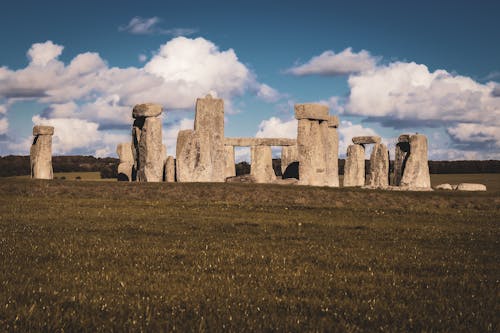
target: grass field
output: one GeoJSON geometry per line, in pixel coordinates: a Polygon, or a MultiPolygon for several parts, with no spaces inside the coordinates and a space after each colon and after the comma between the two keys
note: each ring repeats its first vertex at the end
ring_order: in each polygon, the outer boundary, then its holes
{"type": "MultiPolygon", "coordinates": [[[[499,332],[500,325],[500,190],[474,193],[445,192],[415,193],[268,185],[228,184],[141,184],[110,182],[33,181],[21,179],[0,179],[0,330],[11,331],[290,331],[396,331],[499,332]]],[[[494,174],[488,182],[489,189],[499,189],[500,177],[494,174]]]]}

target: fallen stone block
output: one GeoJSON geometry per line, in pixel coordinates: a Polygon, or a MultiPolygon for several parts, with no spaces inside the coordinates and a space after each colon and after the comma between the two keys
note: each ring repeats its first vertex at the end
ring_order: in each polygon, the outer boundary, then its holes
{"type": "Polygon", "coordinates": [[[246,175],[242,175],[231,177],[226,178],[225,182],[230,183],[256,183],[256,178],[249,174],[244,174],[246,175]]]}
{"type": "Polygon", "coordinates": [[[485,185],[484,184],[470,183],[459,183],[456,190],[459,191],[486,191],[487,189],[485,185]]]}
{"type": "Polygon", "coordinates": [[[453,189],[452,185],[451,185],[447,183],[443,184],[440,184],[435,186],[435,189],[440,190],[451,190],[449,191],[453,190],[453,189]]]}

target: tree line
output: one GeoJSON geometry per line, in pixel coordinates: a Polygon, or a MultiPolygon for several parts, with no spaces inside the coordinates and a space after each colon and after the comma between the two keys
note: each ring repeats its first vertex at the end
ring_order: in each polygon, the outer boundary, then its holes
{"type": "MultiPolygon", "coordinates": [[[[100,172],[102,178],[117,178],[118,159],[109,157],[103,158],[98,158],[91,156],[78,156],[53,156],[53,168],[54,172],[100,172]]],[[[430,174],[449,174],[472,173],[500,173],[500,160],[466,160],[464,161],[429,161],[430,174]]],[[[8,156],[0,157],[0,177],[30,175],[30,156],[8,156]]],[[[250,164],[244,161],[236,164],[236,174],[239,175],[250,173],[250,164]]],[[[281,175],[281,163],[280,159],[273,159],[273,167],[277,175],[281,175]]],[[[339,159],[339,174],[343,174],[344,171],[345,159],[339,159]]],[[[365,160],[365,170],[369,171],[369,166],[370,160],[365,160]]],[[[390,170],[392,173],[393,167],[393,161],[390,162],[390,170]]]]}

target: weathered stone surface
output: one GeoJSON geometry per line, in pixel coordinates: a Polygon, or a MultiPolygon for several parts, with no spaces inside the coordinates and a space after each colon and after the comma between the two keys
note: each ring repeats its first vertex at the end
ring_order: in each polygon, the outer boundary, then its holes
{"type": "Polygon", "coordinates": [[[226,178],[225,182],[232,183],[256,183],[256,181],[255,177],[249,174],[244,174],[246,175],[242,175],[231,177],[226,178]]]}
{"type": "Polygon", "coordinates": [[[196,182],[198,179],[195,174],[195,168],[199,165],[200,159],[200,141],[197,133],[193,130],[181,130],[178,134],[176,148],[176,176],[178,182],[196,182]]]}
{"type": "Polygon", "coordinates": [[[367,185],[372,187],[381,188],[389,186],[389,153],[387,147],[383,144],[379,143],[374,145],[372,153],[370,157],[370,170],[367,181],[367,185]]]}
{"type": "Polygon", "coordinates": [[[176,178],[175,177],[175,160],[173,156],[168,156],[165,163],[164,172],[164,181],[167,182],[175,182],[176,178]]]}
{"type": "Polygon", "coordinates": [[[308,103],[304,104],[295,104],[295,118],[299,120],[303,119],[318,120],[327,121],[331,118],[328,113],[328,108],[326,105],[315,103],[308,103]]]}
{"type": "Polygon", "coordinates": [[[299,174],[298,165],[299,163],[298,148],[295,144],[294,146],[283,146],[281,154],[281,166],[282,176],[284,179],[291,178],[297,178],[298,180],[299,174]]]}
{"type": "Polygon", "coordinates": [[[294,146],[298,143],[296,139],[280,138],[224,138],[224,145],[229,146],[240,146],[244,147],[259,146],[261,145],[266,146],[294,146]]]}
{"type": "Polygon", "coordinates": [[[34,136],[41,135],[53,135],[54,133],[54,128],[53,126],[49,126],[37,125],[33,127],[33,134],[34,136]]]}
{"type": "Polygon", "coordinates": [[[431,186],[428,162],[428,145],[426,136],[419,134],[411,135],[409,140],[410,146],[410,152],[405,164],[402,178],[400,183],[402,186],[406,186],[414,188],[430,188],[431,186]]]}
{"type": "Polygon", "coordinates": [[[127,181],[129,182],[133,180],[133,170],[134,164],[131,162],[122,162],[118,164],[117,174],[118,172],[117,179],[119,181],[127,181]]]}
{"type": "Polygon", "coordinates": [[[325,176],[326,186],[335,187],[339,187],[338,160],[338,147],[339,141],[337,128],[330,126],[330,122],[327,126],[322,126],[324,145],[324,151],[326,162],[326,174],[325,176]]]}
{"type": "Polygon", "coordinates": [[[251,174],[255,179],[256,183],[269,183],[273,182],[276,178],[276,176],[272,166],[272,152],[271,147],[267,146],[255,146],[251,148],[251,174]]]}
{"type": "MultiPolygon", "coordinates": [[[[35,179],[53,179],[52,158],[52,134],[39,134],[35,135],[30,151],[31,177],[35,179]]],[[[54,133],[54,128],[49,126],[34,126],[33,133],[54,133]]]]}
{"type": "Polygon", "coordinates": [[[329,116],[328,123],[328,127],[333,127],[337,128],[339,125],[339,120],[338,116],[329,116]]]}
{"type": "Polygon", "coordinates": [[[141,104],[135,105],[133,109],[132,116],[133,118],[148,117],[154,117],[159,116],[162,112],[162,106],[158,104],[150,103],[144,103],[146,104],[141,104]]]}
{"type": "Polygon", "coordinates": [[[380,189],[384,190],[393,191],[407,191],[422,192],[433,191],[433,189],[431,188],[418,188],[403,186],[387,186],[381,187],[367,186],[363,186],[362,189],[375,189],[380,190],[380,189]]]}
{"type": "Polygon", "coordinates": [[[405,142],[409,143],[410,141],[410,136],[412,135],[408,134],[401,134],[398,138],[398,142],[405,142]]]}
{"type": "Polygon", "coordinates": [[[453,190],[453,189],[452,185],[451,185],[447,183],[443,184],[440,184],[436,186],[435,185],[435,189],[442,190],[451,190],[449,191],[453,190]]]}
{"type": "Polygon", "coordinates": [[[378,136],[358,136],[352,138],[352,142],[355,144],[378,144],[381,142],[381,138],[378,136]]]}
{"type": "Polygon", "coordinates": [[[134,162],[133,151],[132,143],[128,142],[124,143],[121,143],[117,145],[117,149],[116,151],[121,163],[125,162],[129,163],[133,163],[134,162]]]}
{"type": "Polygon", "coordinates": [[[138,144],[137,178],[138,181],[145,182],[160,182],[163,178],[163,172],[164,162],[162,138],[162,128],[161,119],[156,117],[146,117],[141,132],[140,140],[138,144]]]}
{"type": "Polygon", "coordinates": [[[345,164],[344,170],[343,187],[365,186],[365,148],[361,145],[349,145],[347,152],[347,156],[345,164]]]}
{"type": "Polygon", "coordinates": [[[298,120],[298,128],[297,141],[299,157],[299,182],[301,185],[326,186],[326,159],[324,146],[326,141],[323,138],[324,130],[322,130],[320,126],[327,127],[327,123],[325,121],[321,126],[319,121],[311,120],[303,118],[298,120]]]}
{"type": "Polygon", "coordinates": [[[400,185],[403,174],[404,168],[406,164],[406,161],[409,156],[410,147],[409,142],[403,142],[405,141],[396,143],[395,151],[394,172],[393,185],[398,186],[400,185]]]}
{"type": "Polygon", "coordinates": [[[458,191],[486,191],[487,189],[485,185],[484,184],[470,183],[459,183],[456,189],[458,191]]]}
{"type": "Polygon", "coordinates": [[[222,99],[217,99],[207,95],[206,97],[197,99],[196,106],[196,111],[194,125],[194,129],[199,139],[200,146],[198,163],[195,167],[196,179],[201,182],[224,182],[225,178],[225,163],[224,136],[224,105],[222,99]]]}
{"type": "Polygon", "coordinates": [[[299,180],[296,178],[292,178],[280,179],[278,178],[272,182],[273,184],[282,185],[293,185],[298,184],[299,180]]]}
{"type": "Polygon", "coordinates": [[[225,173],[225,178],[232,177],[236,176],[235,159],[235,155],[234,148],[233,146],[226,146],[224,147],[225,151],[225,170],[224,175],[225,173]]]}

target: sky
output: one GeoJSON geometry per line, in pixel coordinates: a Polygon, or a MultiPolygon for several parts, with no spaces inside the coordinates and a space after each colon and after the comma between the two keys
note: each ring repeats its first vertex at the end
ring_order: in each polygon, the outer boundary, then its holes
{"type": "MultiPolygon", "coordinates": [[[[435,160],[500,159],[500,1],[315,1],[92,1],[17,1],[3,1],[0,16],[0,155],[28,155],[32,137],[32,127],[39,124],[56,126],[53,141],[53,155],[71,155],[116,156],[116,144],[130,141],[132,107],[136,104],[151,102],[163,105],[163,139],[169,155],[174,155],[178,130],[193,128],[195,98],[211,94],[225,100],[225,136],[230,137],[296,137],[297,125],[294,115],[294,104],[314,102],[328,104],[331,114],[339,115],[340,157],[344,157],[353,136],[380,135],[393,154],[398,135],[405,133],[424,133],[429,139],[429,158],[435,160]]],[[[237,161],[249,160],[249,149],[237,149],[237,161]]]]}

